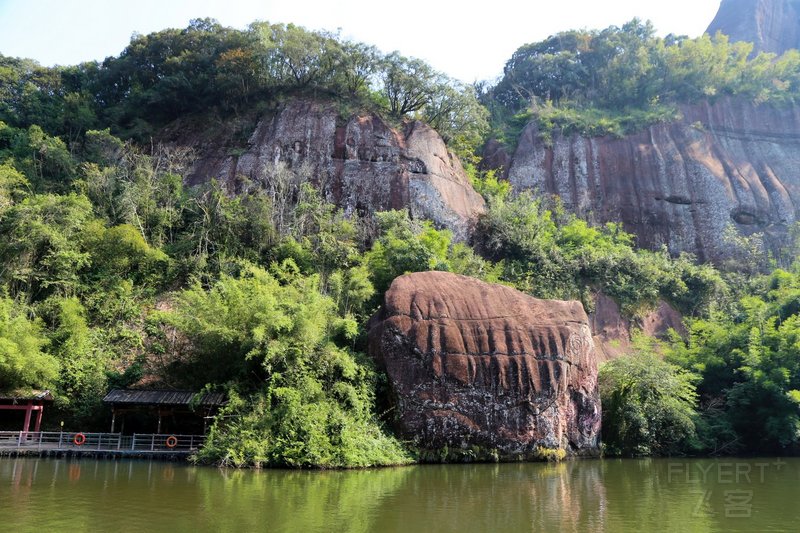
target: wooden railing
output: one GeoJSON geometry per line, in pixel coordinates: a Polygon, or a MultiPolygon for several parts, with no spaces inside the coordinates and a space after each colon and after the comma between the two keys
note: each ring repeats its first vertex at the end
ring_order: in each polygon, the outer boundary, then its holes
{"type": "Polygon", "coordinates": [[[127,436],[120,433],[62,432],[18,432],[0,431],[0,450],[16,449],[21,450],[86,451],[114,452],[185,453],[196,451],[203,443],[206,437],[202,435],[170,434],[148,434],[136,433],[127,436]]]}

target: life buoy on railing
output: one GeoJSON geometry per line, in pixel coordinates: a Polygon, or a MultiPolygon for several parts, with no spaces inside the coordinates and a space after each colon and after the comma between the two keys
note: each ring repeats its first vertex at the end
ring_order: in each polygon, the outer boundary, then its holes
{"type": "Polygon", "coordinates": [[[81,446],[84,444],[86,440],[86,436],[82,433],[78,433],[74,436],[73,443],[77,446],[81,446]]]}
{"type": "Polygon", "coordinates": [[[165,443],[168,448],[174,448],[178,443],[178,439],[174,435],[170,435],[172,436],[167,437],[165,443]]]}

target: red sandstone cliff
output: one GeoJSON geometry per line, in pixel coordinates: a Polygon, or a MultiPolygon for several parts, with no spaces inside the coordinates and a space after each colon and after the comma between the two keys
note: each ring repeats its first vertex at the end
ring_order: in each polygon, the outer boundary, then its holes
{"type": "Polygon", "coordinates": [[[263,176],[265,167],[281,162],[291,165],[310,165],[315,180],[327,198],[350,214],[358,213],[362,215],[381,210],[409,208],[413,217],[432,220],[437,226],[451,229],[457,239],[466,240],[478,215],[484,211],[484,200],[472,187],[458,159],[450,152],[437,132],[420,122],[407,123],[403,131],[394,129],[378,116],[370,113],[362,113],[342,118],[333,104],[307,100],[290,100],[277,111],[261,119],[249,138],[246,147],[233,150],[223,143],[213,142],[193,147],[199,156],[192,173],[191,182],[198,183],[214,178],[223,183],[233,183],[239,175],[257,181],[263,176]]]}
{"type": "Polygon", "coordinates": [[[759,106],[738,100],[723,99],[717,102],[682,107],[682,120],[671,123],[654,125],[641,132],[620,139],[554,135],[551,147],[541,140],[533,122],[525,129],[507,170],[507,175],[515,190],[532,189],[560,196],[567,207],[584,217],[601,222],[621,221],[626,230],[635,234],[640,245],[651,249],[665,245],[674,253],[684,251],[695,252],[700,260],[721,260],[732,252],[721,237],[726,227],[732,223],[742,234],[763,233],[772,249],[786,243],[788,228],[797,220],[800,203],[800,108],[759,106]]]}
{"type": "Polygon", "coordinates": [[[446,272],[423,272],[397,277],[386,294],[384,306],[370,323],[370,352],[387,371],[400,433],[424,450],[454,450],[472,454],[475,459],[499,458],[504,459],[534,458],[540,448],[559,448],[574,454],[591,455],[599,452],[600,406],[597,384],[597,362],[587,316],[579,302],[537,300],[510,288],[446,272]]]}

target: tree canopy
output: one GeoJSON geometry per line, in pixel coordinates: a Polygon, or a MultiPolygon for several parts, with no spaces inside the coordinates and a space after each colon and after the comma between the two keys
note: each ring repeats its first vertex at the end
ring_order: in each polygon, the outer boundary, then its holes
{"type": "Polygon", "coordinates": [[[654,122],[673,120],[677,117],[676,104],[728,96],[742,97],[759,103],[769,102],[778,104],[797,101],[800,91],[800,52],[792,49],[779,57],[765,52],[751,58],[752,43],[732,42],[724,34],[706,35],[692,39],[682,36],[657,37],[652,23],[634,19],[620,27],[612,26],[602,30],[570,30],[518,48],[505,65],[503,76],[495,86],[487,88],[482,100],[493,110],[494,134],[513,138],[513,116],[518,113],[529,113],[526,118],[538,119],[542,130],[547,131],[555,127],[590,135],[621,135],[654,122]]]}
{"type": "Polygon", "coordinates": [[[35,124],[49,135],[63,137],[67,146],[83,141],[85,133],[103,124],[124,138],[147,139],[159,127],[185,115],[216,110],[237,115],[249,108],[260,109],[285,97],[303,95],[334,99],[382,112],[395,119],[416,118],[429,121],[441,128],[448,140],[457,138],[456,149],[476,148],[489,124],[473,89],[436,71],[422,60],[405,57],[396,52],[385,54],[371,46],[343,39],[337,34],[324,31],[311,31],[297,25],[255,22],[244,30],[228,28],[211,19],[195,19],[185,29],[169,29],[145,35],[135,34],[126,48],[116,57],[69,67],[43,67],[32,61],[0,56],[0,120],[19,128],[35,124]]]}

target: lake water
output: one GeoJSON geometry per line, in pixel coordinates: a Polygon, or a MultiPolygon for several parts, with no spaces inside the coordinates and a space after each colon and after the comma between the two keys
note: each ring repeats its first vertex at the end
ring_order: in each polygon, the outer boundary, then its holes
{"type": "Polygon", "coordinates": [[[374,532],[631,531],[719,532],[726,531],[800,531],[800,459],[706,459],[582,460],[553,464],[430,465],[355,471],[226,470],[153,461],[0,458],[0,522],[3,531],[64,531],[170,531],[225,531],[374,532]]]}

